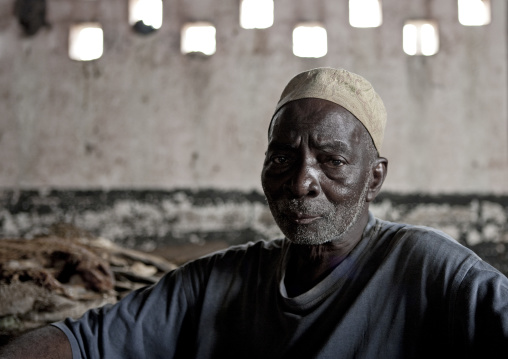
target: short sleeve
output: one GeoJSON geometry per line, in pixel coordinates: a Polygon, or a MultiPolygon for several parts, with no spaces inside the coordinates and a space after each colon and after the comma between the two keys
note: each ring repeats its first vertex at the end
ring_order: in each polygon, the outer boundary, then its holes
{"type": "Polygon", "coordinates": [[[69,318],[54,325],[63,331],[67,336],[71,344],[74,358],[101,358],[116,359],[152,357],[153,358],[173,358],[181,339],[181,328],[189,317],[189,308],[193,302],[188,298],[184,285],[185,268],[178,268],[164,276],[157,284],[134,291],[114,305],[108,305],[88,311],[80,318],[76,320],[69,318]]]}
{"type": "Polygon", "coordinates": [[[452,312],[454,316],[453,336],[456,348],[464,349],[464,357],[508,358],[508,279],[493,267],[479,259],[468,271],[457,290],[452,312]]]}

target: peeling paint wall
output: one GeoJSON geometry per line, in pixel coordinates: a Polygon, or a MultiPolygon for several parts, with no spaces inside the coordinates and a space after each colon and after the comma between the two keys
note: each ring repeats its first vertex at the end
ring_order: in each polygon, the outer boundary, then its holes
{"type": "Polygon", "coordinates": [[[505,0],[492,0],[492,23],[486,26],[461,26],[457,20],[457,1],[383,0],[383,26],[371,29],[353,28],[348,23],[348,1],[276,0],[275,21],[271,29],[247,30],[239,26],[239,0],[164,0],[164,21],[161,29],[147,36],[136,34],[128,24],[127,1],[47,0],[47,20],[50,25],[30,37],[24,36],[12,12],[13,1],[0,1],[0,187],[7,189],[134,189],[215,188],[225,190],[260,191],[259,175],[265,150],[267,125],[283,87],[294,74],[317,65],[343,67],[362,74],[371,81],[386,103],[388,122],[382,154],[390,159],[390,172],[384,188],[395,193],[483,193],[507,194],[508,163],[507,4],[505,0]],[[69,60],[67,47],[69,26],[78,21],[98,21],[103,25],[105,51],[99,60],[83,63],[69,60]],[[437,55],[428,57],[408,56],[402,51],[402,29],[405,19],[430,19],[439,23],[440,49],[437,55]],[[212,22],[217,28],[217,52],[210,58],[180,54],[180,29],[184,23],[199,20],[212,22]],[[292,28],[301,21],[321,22],[328,32],[328,54],[321,58],[298,58],[292,55],[292,28]]]}
{"type": "Polygon", "coordinates": [[[34,236],[63,221],[131,247],[149,250],[168,244],[199,243],[222,240],[230,244],[280,235],[262,197],[259,178],[266,144],[266,129],[282,88],[295,73],[317,66],[343,67],[366,76],[384,99],[389,115],[382,155],[390,159],[389,172],[383,193],[371,209],[384,219],[434,226],[480,252],[506,272],[508,169],[508,53],[507,22],[508,6],[505,0],[492,0],[492,23],[482,27],[464,27],[457,22],[457,1],[383,0],[383,26],[373,29],[352,28],[348,22],[347,1],[275,0],[275,26],[264,30],[243,30],[238,25],[239,0],[164,0],[164,27],[147,37],[134,33],[127,22],[127,1],[47,0],[47,20],[49,24],[30,37],[24,36],[12,12],[13,1],[0,1],[0,237],[34,236]],[[84,63],[72,61],[67,56],[68,29],[72,23],[93,20],[103,24],[105,52],[100,60],[84,63]],[[440,52],[432,57],[410,57],[402,52],[402,27],[406,19],[430,19],[439,23],[440,52]],[[320,21],[328,31],[328,54],[321,59],[301,59],[291,53],[292,28],[301,21],[320,21]],[[217,27],[217,53],[210,58],[180,54],[180,29],[185,22],[205,20],[217,27]]]}
{"type": "MultiPolygon", "coordinates": [[[[263,195],[257,192],[203,190],[197,191],[183,190],[169,191],[53,191],[46,193],[34,191],[3,191],[0,195],[0,233],[4,237],[31,237],[46,233],[56,224],[67,223],[98,236],[104,237],[129,247],[150,251],[167,246],[190,243],[203,244],[218,241],[231,245],[262,239],[272,239],[282,235],[274,222],[263,195]]],[[[441,196],[417,195],[409,196],[382,192],[371,207],[372,212],[380,218],[391,221],[429,226],[442,230],[463,244],[471,248],[494,265],[508,273],[508,196],[473,196],[455,195],[441,196]]]]}
{"type": "Polygon", "coordinates": [[[77,227],[131,247],[139,247],[148,251],[161,245],[193,242],[198,243],[216,239],[233,244],[253,240],[278,236],[279,232],[264,201],[264,197],[258,193],[226,192],[211,190],[194,191],[188,190],[176,190],[171,192],[155,191],[116,191],[106,192],[54,191],[47,193],[40,193],[36,191],[12,192],[6,190],[1,197],[2,208],[0,212],[1,234],[8,237],[31,237],[48,231],[52,225],[60,223],[70,223],[77,227]]]}

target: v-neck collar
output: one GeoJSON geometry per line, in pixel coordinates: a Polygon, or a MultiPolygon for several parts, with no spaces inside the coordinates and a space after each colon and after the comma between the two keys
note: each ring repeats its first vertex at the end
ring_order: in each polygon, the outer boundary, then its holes
{"type": "Polygon", "coordinates": [[[283,302],[293,311],[305,311],[320,303],[324,300],[332,293],[342,286],[344,282],[349,276],[352,270],[357,266],[358,258],[368,245],[376,219],[370,211],[369,214],[369,220],[362,234],[362,238],[356,246],[340,264],[330,272],[327,276],[311,289],[295,297],[289,297],[287,293],[284,281],[286,269],[288,262],[288,255],[291,242],[286,239],[281,262],[281,277],[279,283],[279,293],[283,302]]]}

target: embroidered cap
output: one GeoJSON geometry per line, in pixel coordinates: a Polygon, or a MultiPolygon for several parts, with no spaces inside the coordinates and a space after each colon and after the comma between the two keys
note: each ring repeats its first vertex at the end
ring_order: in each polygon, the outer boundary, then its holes
{"type": "Polygon", "coordinates": [[[290,80],[283,91],[274,113],[274,117],[279,109],[289,102],[300,99],[307,98],[317,98],[327,100],[335,103],[343,107],[350,112],[362,123],[369,133],[379,153],[382,145],[387,117],[385,106],[379,95],[375,91],[369,81],[362,77],[356,74],[343,69],[338,69],[323,67],[313,69],[300,73],[290,80]]]}

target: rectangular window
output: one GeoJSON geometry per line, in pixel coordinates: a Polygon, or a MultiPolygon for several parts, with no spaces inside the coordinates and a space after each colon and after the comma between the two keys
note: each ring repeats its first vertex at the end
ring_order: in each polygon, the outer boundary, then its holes
{"type": "Polygon", "coordinates": [[[403,49],[406,54],[411,55],[419,55],[430,56],[436,54],[439,48],[439,40],[437,23],[435,21],[425,20],[417,20],[413,21],[407,21],[403,28],[403,49]]]}
{"type": "Polygon", "coordinates": [[[201,53],[209,56],[214,54],[216,51],[216,29],[212,24],[204,22],[197,22],[193,23],[184,24],[181,35],[181,52],[184,54],[193,53],[201,53]]]}
{"type": "Polygon", "coordinates": [[[317,23],[302,23],[295,27],[293,31],[293,54],[299,57],[316,58],[325,56],[327,53],[327,31],[323,26],[317,23]]]}
{"type": "Polygon", "coordinates": [[[469,26],[481,26],[489,24],[491,21],[491,15],[490,0],[458,0],[458,17],[459,21],[462,25],[469,26]]]}
{"type": "Polygon", "coordinates": [[[249,29],[255,29],[253,28],[261,29],[268,28],[272,26],[274,21],[274,0],[242,0],[240,7],[240,24],[242,28],[249,29]]]}
{"type": "Polygon", "coordinates": [[[150,26],[154,29],[158,29],[162,26],[163,12],[163,4],[161,0],[129,0],[129,22],[132,26],[141,21],[145,26],[150,26]]]}
{"type": "Polygon", "coordinates": [[[382,8],[380,0],[349,0],[349,21],[351,26],[361,28],[366,28],[377,27],[381,26],[382,22],[382,8]]]}
{"type": "Polygon", "coordinates": [[[79,61],[89,61],[97,59],[101,57],[103,53],[103,31],[101,25],[98,23],[79,23],[71,26],[69,36],[69,57],[74,60],[79,61]]]}

